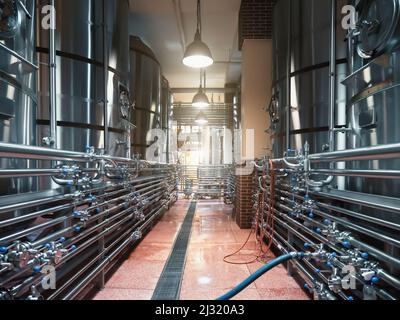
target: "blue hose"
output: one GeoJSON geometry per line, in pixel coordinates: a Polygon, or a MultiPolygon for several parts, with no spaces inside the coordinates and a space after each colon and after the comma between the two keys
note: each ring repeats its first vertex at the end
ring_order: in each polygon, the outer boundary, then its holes
{"type": "Polygon", "coordinates": [[[233,289],[216,300],[220,301],[229,300],[236,296],[250,285],[259,278],[269,271],[283,263],[296,258],[302,254],[296,253],[288,253],[290,254],[283,255],[271,261],[257,271],[246,279],[233,289]]]}

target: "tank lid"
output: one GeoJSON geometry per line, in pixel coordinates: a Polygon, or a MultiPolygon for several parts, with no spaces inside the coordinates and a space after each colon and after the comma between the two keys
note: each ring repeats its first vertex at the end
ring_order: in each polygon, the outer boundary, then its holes
{"type": "Polygon", "coordinates": [[[360,32],[358,50],[360,56],[364,58],[369,58],[392,50],[399,45],[400,41],[399,27],[400,13],[400,6],[398,0],[362,0],[357,7],[359,14],[358,25],[360,32]]]}
{"type": "Polygon", "coordinates": [[[154,53],[151,48],[144,43],[142,39],[136,36],[130,36],[130,50],[141,53],[141,54],[145,55],[150,58],[154,60],[157,64],[160,64],[154,53]]]}

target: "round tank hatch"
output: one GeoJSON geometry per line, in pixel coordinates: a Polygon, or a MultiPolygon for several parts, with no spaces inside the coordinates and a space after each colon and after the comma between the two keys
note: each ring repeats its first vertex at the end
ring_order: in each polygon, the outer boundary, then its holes
{"type": "Polygon", "coordinates": [[[358,6],[359,17],[358,22],[358,27],[360,32],[358,50],[359,55],[363,58],[369,58],[393,50],[400,42],[399,22],[400,12],[400,0],[362,0],[358,6]]]}
{"type": "Polygon", "coordinates": [[[20,21],[19,20],[19,14],[17,5],[16,1],[12,0],[0,0],[0,38],[11,38],[15,36],[19,28],[20,21]]]}

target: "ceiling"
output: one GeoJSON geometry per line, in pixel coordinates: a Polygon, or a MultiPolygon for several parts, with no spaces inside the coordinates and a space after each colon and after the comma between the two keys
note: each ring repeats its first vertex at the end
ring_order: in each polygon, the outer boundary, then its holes
{"type": "MultiPolygon", "coordinates": [[[[199,71],[186,67],[181,63],[186,45],[193,41],[196,27],[196,0],[130,0],[131,13],[130,34],[139,36],[154,52],[161,65],[163,74],[169,81],[171,88],[199,88],[200,76],[199,71]]],[[[207,69],[207,88],[224,88],[226,83],[235,83],[239,81],[241,68],[240,62],[241,54],[238,50],[238,20],[241,0],[202,0],[203,41],[209,45],[216,63],[207,69]]],[[[193,93],[179,94],[174,95],[176,101],[186,102],[191,100],[193,93]]],[[[215,102],[223,102],[223,93],[214,93],[213,97],[215,102]]]]}

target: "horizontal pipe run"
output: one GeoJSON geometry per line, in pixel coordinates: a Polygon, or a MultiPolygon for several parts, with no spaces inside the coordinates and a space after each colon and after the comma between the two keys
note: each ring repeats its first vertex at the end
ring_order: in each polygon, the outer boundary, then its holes
{"type": "Polygon", "coordinates": [[[330,152],[317,154],[313,154],[308,157],[309,160],[315,162],[335,162],[350,161],[373,160],[377,160],[395,158],[400,158],[400,144],[389,144],[387,145],[382,145],[370,147],[348,150],[330,152]]]}
{"type": "MultiPolygon", "coordinates": [[[[395,230],[400,231],[400,225],[389,221],[362,214],[357,212],[352,211],[335,206],[326,204],[319,201],[317,201],[316,204],[318,206],[328,210],[344,214],[348,216],[352,217],[368,222],[372,223],[389,228],[395,230]]],[[[275,190],[286,196],[291,196],[290,192],[279,189],[275,190]]],[[[305,198],[299,195],[295,195],[295,196],[298,200],[305,201],[305,198]]]]}
{"type": "Polygon", "coordinates": [[[357,177],[371,178],[382,179],[400,179],[400,171],[390,170],[326,170],[320,169],[318,170],[311,170],[310,172],[311,174],[328,175],[340,176],[357,177]]]}
{"type": "MultiPolygon", "coordinates": [[[[364,250],[369,253],[377,259],[389,264],[389,265],[393,265],[400,268],[400,260],[397,259],[371,246],[353,238],[350,238],[350,243],[360,250],[364,250]]],[[[311,235],[318,238],[321,236],[312,232],[313,231],[308,232],[306,227],[301,224],[297,225],[311,235]]],[[[315,213],[321,214],[322,213],[325,217],[335,221],[336,218],[321,212],[319,210],[315,210],[314,209],[315,213]]],[[[286,209],[286,211],[290,211],[290,208],[281,205],[281,207],[286,209]]],[[[283,217],[287,220],[289,219],[295,221],[289,217],[285,218],[285,214],[283,217]]],[[[321,242],[328,244],[327,239],[321,242]]],[[[278,210],[274,210],[276,213],[281,214],[278,210]]],[[[296,232],[295,233],[297,236],[296,232]]]]}
{"type": "MultiPolygon", "coordinates": [[[[70,300],[75,298],[91,280],[99,274],[108,264],[110,262],[124,250],[128,245],[132,243],[132,239],[127,239],[116,249],[110,254],[106,257],[104,259],[97,267],[78,284],[66,295],[63,298],[63,300],[70,300]]],[[[158,215],[165,209],[161,208],[156,215],[158,215]]]]}
{"type": "Polygon", "coordinates": [[[62,195],[58,195],[53,197],[47,197],[42,199],[24,202],[25,203],[18,203],[1,207],[0,208],[0,214],[3,213],[17,210],[26,209],[32,207],[43,205],[56,202],[70,200],[73,198],[73,194],[66,194],[62,195]]]}
{"type": "MultiPolygon", "coordinates": [[[[63,173],[63,169],[0,169],[0,178],[9,178],[28,177],[32,177],[49,176],[61,174],[63,173]]],[[[97,169],[83,168],[79,170],[82,172],[99,172],[99,170],[97,169]]]]}
{"type": "MultiPolygon", "coordinates": [[[[108,228],[94,238],[93,238],[84,244],[81,244],[78,248],[78,249],[74,251],[67,256],[63,258],[63,259],[59,265],[56,265],[56,268],[60,268],[61,266],[67,262],[72,258],[82,252],[88,247],[103,237],[105,233],[111,233],[112,231],[131,219],[133,215],[129,215],[131,216],[126,217],[122,220],[119,221],[113,225],[108,227],[108,228]]],[[[99,229],[105,225],[103,224],[109,224],[109,222],[116,219],[113,218],[103,222],[101,226],[97,226],[95,230],[92,230],[92,232],[99,229]]],[[[159,210],[160,209],[156,209],[154,210],[148,214],[147,218],[153,216],[151,215],[157,214],[157,210],[159,210]]],[[[34,247],[34,248],[38,246],[38,242],[31,245],[34,247]]],[[[47,243],[50,239],[46,239],[46,241],[41,240],[42,243],[47,243]]],[[[140,222],[135,225],[135,228],[139,226],[140,226],[140,222]]],[[[2,287],[6,283],[1,283],[2,287]]],[[[19,276],[25,272],[23,270],[22,272],[19,276]]],[[[58,234],[57,238],[62,235],[58,234]]],[[[26,287],[29,289],[30,285],[26,287]]],[[[161,205],[160,208],[162,207],[161,205]]]]}
{"type": "Polygon", "coordinates": [[[114,157],[105,155],[99,155],[63,150],[51,149],[40,147],[21,145],[11,144],[0,142],[0,158],[26,159],[39,160],[67,161],[87,162],[91,162],[97,160],[102,160],[118,162],[125,163],[135,163],[135,161],[131,159],[118,157],[114,157]]]}
{"type": "MultiPolygon", "coordinates": [[[[382,274],[383,274],[382,278],[386,277],[386,281],[395,286],[396,288],[399,283],[399,280],[393,277],[389,276],[388,275],[384,270],[381,270],[377,273],[382,274]]],[[[295,250],[295,248],[289,244],[286,240],[285,241],[275,229],[274,231],[274,235],[280,238],[287,247],[292,250],[295,250]]],[[[386,291],[380,292],[383,291],[377,288],[373,288],[375,289],[377,294],[381,296],[388,297],[388,293],[384,292],[386,291]]],[[[315,272],[316,271],[316,267],[306,260],[303,260],[302,263],[304,263],[315,272]]],[[[325,277],[320,273],[317,274],[321,276],[325,283],[328,283],[328,281],[326,277],[325,277]]],[[[365,285],[365,281],[359,277],[356,277],[358,281],[365,285]]],[[[307,243],[312,244],[312,241],[303,239],[302,237],[302,241],[307,241],[307,243]]],[[[266,227],[270,230],[271,230],[269,226],[264,226],[266,227]]],[[[277,220],[278,223],[280,223],[280,220],[277,220]]],[[[393,299],[391,296],[388,298],[393,299]]],[[[340,266],[338,267],[342,267],[344,266],[340,266]]],[[[283,247],[282,244],[281,247],[283,247]]]]}
{"type": "MultiPolygon", "coordinates": [[[[75,194],[63,194],[61,195],[56,195],[52,197],[45,197],[38,200],[26,201],[0,207],[0,214],[3,213],[19,210],[42,205],[46,205],[52,203],[60,201],[65,201],[74,199],[75,194]]],[[[131,185],[132,184],[143,182],[150,181],[156,178],[159,179],[163,179],[167,178],[164,174],[159,176],[154,176],[137,178],[130,181],[131,185]]],[[[127,185],[122,183],[120,184],[116,184],[109,186],[105,186],[103,187],[86,190],[83,193],[88,195],[105,189],[108,187],[116,188],[114,187],[124,187],[127,185]]],[[[79,206],[84,203],[78,203],[79,206]]],[[[102,197],[102,194],[97,197],[102,197]]]]}
{"type": "MultiPolygon", "coordinates": [[[[321,211],[317,209],[313,209],[313,212],[317,214],[326,219],[328,219],[357,232],[362,233],[371,237],[378,239],[383,242],[389,243],[395,246],[400,247],[400,240],[395,239],[374,231],[355,224],[351,222],[321,211]]],[[[303,215],[299,215],[305,220],[312,221],[320,227],[324,227],[323,223],[318,223],[318,222],[303,215]]],[[[288,212],[293,211],[289,208],[284,206],[280,206],[288,212]]],[[[284,198],[285,202],[291,203],[291,200],[287,198],[284,198]]]]}

